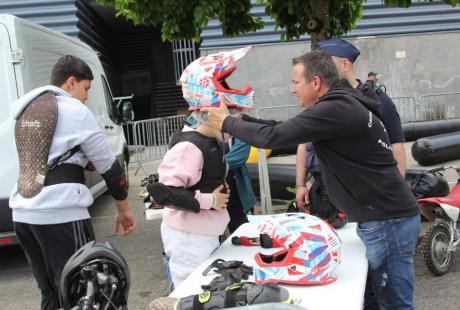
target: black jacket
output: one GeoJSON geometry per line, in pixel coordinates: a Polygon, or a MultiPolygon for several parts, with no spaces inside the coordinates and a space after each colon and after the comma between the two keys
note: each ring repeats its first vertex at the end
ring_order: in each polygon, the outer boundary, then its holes
{"type": "Polygon", "coordinates": [[[341,82],[332,87],[315,105],[306,109],[295,117],[284,122],[279,123],[268,121],[249,122],[231,117],[226,118],[223,125],[223,130],[238,138],[256,147],[269,148],[312,142],[321,163],[323,180],[332,202],[352,220],[360,221],[381,220],[413,216],[419,212],[417,202],[404,179],[399,172],[391,150],[391,145],[385,129],[379,118],[380,112],[379,101],[374,92],[356,91],[346,82],[341,82]]]}
{"type": "Polygon", "coordinates": [[[363,83],[359,80],[357,80],[358,84],[357,89],[361,91],[370,91],[370,89],[375,91],[377,95],[381,105],[380,109],[381,113],[381,119],[386,128],[391,144],[405,142],[405,136],[402,129],[400,117],[392,100],[383,90],[379,89],[376,90],[366,83],[363,83]]]}

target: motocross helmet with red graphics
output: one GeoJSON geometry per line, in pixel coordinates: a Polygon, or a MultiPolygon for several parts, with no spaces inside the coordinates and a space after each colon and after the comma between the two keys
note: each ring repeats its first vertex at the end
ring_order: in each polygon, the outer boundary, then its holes
{"type": "Polygon", "coordinates": [[[257,223],[259,232],[268,234],[282,245],[284,249],[271,255],[257,253],[255,257],[256,265],[254,269],[256,282],[266,283],[270,282],[309,285],[329,284],[336,280],[335,271],[340,263],[341,240],[331,226],[323,220],[308,214],[295,213],[275,215],[250,217],[250,222],[257,223]]]}
{"type": "Polygon", "coordinates": [[[231,112],[232,108],[241,110],[254,108],[254,92],[252,87],[248,86],[242,90],[230,88],[226,80],[236,69],[234,65],[238,60],[245,56],[252,47],[249,46],[238,49],[200,57],[185,68],[181,76],[180,81],[182,84],[183,97],[190,106],[189,110],[199,110],[204,107],[220,107],[220,100],[224,101],[231,112]]]}

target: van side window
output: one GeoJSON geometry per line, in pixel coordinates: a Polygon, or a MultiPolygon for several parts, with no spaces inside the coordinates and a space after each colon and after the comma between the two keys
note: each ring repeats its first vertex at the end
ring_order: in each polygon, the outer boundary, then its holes
{"type": "Polygon", "coordinates": [[[104,90],[104,92],[107,108],[108,114],[110,118],[115,124],[119,124],[119,116],[117,110],[113,101],[113,98],[109,87],[105,77],[101,75],[102,82],[104,90]]]}

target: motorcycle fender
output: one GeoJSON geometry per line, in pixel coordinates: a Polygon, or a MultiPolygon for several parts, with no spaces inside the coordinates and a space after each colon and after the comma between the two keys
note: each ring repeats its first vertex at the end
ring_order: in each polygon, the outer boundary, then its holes
{"type": "Polygon", "coordinates": [[[433,209],[438,206],[433,204],[421,202],[420,204],[419,202],[420,208],[420,210],[423,216],[424,216],[430,221],[434,221],[435,219],[435,217],[433,213],[433,209]]]}
{"type": "Polygon", "coordinates": [[[460,211],[460,208],[449,205],[444,203],[440,203],[440,205],[443,209],[447,215],[451,220],[455,222],[458,220],[460,211]]]}

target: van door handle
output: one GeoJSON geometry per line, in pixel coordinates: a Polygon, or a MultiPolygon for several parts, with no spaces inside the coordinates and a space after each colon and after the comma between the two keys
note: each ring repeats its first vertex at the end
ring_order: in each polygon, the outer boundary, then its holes
{"type": "Polygon", "coordinates": [[[107,129],[113,129],[114,127],[109,125],[105,125],[104,128],[107,129]]]}

